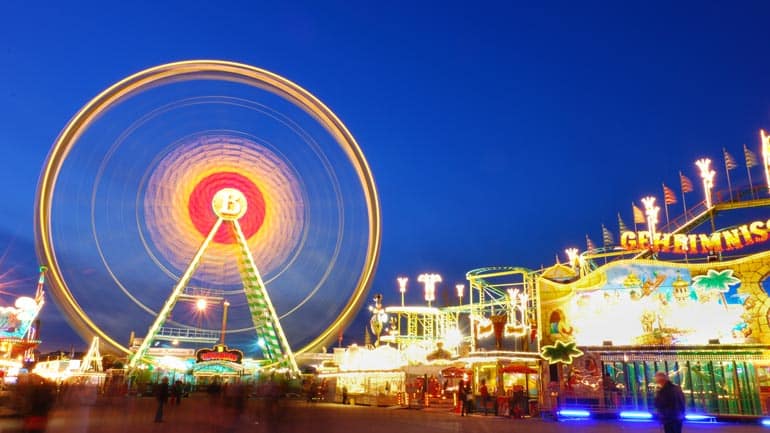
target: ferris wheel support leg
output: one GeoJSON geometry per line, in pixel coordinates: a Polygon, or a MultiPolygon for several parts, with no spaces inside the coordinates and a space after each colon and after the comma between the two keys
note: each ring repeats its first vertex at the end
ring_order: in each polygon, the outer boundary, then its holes
{"type": "Polygon", "coordinates": [[[232,221],[238,243],[241,250],[241,269],[244,289],[256,332],[264,341],[266,351],[273,361],[290,369],[292,373],[298,374],[299,370],[296,360],[280,323],[279,318],[266,290],[264,282],[256,265],[240,225],[236,219],[232,221]]]}
{"type": "Polygon", "coordinates": [[[224,220],[220,216],[197,251],[190,264],[180,278],[154,321],[140,346],[130,359],[129,364],[129,368],[135,368],[140,361],[144,358],[159,330],[167,320],[179,297],[183,292],[200,263],[202,257],[224,220]]]}

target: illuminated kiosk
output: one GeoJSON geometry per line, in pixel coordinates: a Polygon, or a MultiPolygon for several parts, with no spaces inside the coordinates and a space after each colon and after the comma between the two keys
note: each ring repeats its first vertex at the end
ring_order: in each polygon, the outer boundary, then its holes
{"type": "Polygon", "coordinates": [[[770,197],[764,189],[737,190],[731,199],[719,194],[691,208],[688,213],[657,229],[654,217],[647,231],[622,231],[620,245],[591,249],[579,254],[574,250],[568,250],[571,271],[558,264],[538,276],[537,283],[541,313],[539,333],[543,355],[549,367],[542,374],[550,394],[541,401],[547,409],[617,413],[621,417],[635,416],[648,417],[654,412],[653,401],[655,393],[654,374],[662,370],[684,390],[688,413],[712,416],[765,415],[770,412],[766,402],[770,399],[770,253],[767,247],[769,221],[745,219],[750,212],[763,214],[770,203],[770,197]],[[718,228],[719,221],[725,221],[726,227],[718,228]],[[557,266],[563,269],[549,275],[557,266]]]}
{"type": "MultiPolygon", "coordinates": [[[[129,368],[135,368],[146,356],[153,342],[160,337],[177,341],[190,340],[198,341],[199,336],[180,334],[166,335],[163,325],[168,319],[175,305],[182,296],[209,245],[223,224],[230,224],[240,250],[239,262],[244,293],[248,304],[255,330],[269,362],[296,374],[299,370],[294,355],[283,331],[277,314],[270,299],[238,220],[245,215],[248,205],[245,195],[239,190],[232,188],[223,188],[214,195],[211,205],[217,219],[189,265],[181,277],[139,346],[131,357],[129,363],[129,368]]],[[[236,374],[242,371],[240,364],[243,357],[242,352],[228,350],[221,344],[212,351],[199,350],[196,357],[198,361],[211,362],[215,361],[228,363],[219,365],[220,374],[226,371],[229,366],[236,374]],[[202,359],[207,353],[222,355],[233,355],[233,359],[202,359]]],[[[223,328],[226,321],[226,312],[223,321],[223,328]]]]}
{"type": "Polygon", "coordinates": [[[13,306],[0,307],[0,375],[6,380],[13,380],[19,373],[25,364],[35,362],[34,350],[40,343],[36,321],[39,314],[45,302],[45,295],[44,291],[46,267],[41,266],[36,291],[34,298],[26,297],[20,297],[15,300],[13,306]]]}

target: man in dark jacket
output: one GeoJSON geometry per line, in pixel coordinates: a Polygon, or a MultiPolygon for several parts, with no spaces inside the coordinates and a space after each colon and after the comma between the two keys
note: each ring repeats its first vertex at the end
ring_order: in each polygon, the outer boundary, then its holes
{"type": "Polygon", "coordinates": [[[669,379],[667,374],[663,372],[658,372],[655,376],[655,381],[660,387],[655,399],[655,406],[657,410],[658,416],[663,426],[665,433],[682,433],[682,425],[685,414],[686,405],[684,395],[680,387],[672,383],[669,379]]]}
{"type": "Polygon", "coordinates": [[[159,423],[163,421],[163,406],[167,403],[169,396],[170,392],[169,387],[169,381],[167,377],[164,377],[161,383],[157,385],[157,389],[155,391],[156,397],[158,404],[156,413],[155,418],[155,422],[159,423]]]}

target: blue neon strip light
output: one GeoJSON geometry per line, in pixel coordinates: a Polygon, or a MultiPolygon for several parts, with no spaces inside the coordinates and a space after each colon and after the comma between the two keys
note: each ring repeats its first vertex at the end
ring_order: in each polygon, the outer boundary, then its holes
{"type": "Polygon", "coordinates": [[[590,413],[586,410],[572,409],[565,409],[557,412],[558,416],[568,418],[586,418],[590,417],[590,413]]]}
{"type": "Polygon", "coordinates": [[[640,411],[622,411],[618,414],[621,419],[637,420],[650,420],[654,417],[650,412],[640,411]]]}

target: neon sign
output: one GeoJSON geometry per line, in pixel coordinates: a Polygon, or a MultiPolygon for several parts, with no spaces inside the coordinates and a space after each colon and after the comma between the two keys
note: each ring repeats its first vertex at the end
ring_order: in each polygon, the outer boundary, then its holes
{"type": "Polygon", "coordinates": [[[239,350],[231,349],[224,345],[215,345],[213,349],[199,349],[196,353],[196,359],[197,363],[215,361],[223,361],[235,363],[241,363],[244,354],[239,350]]]}
{"type": "Polygon", "coordinates": [[[629,250],[650,250],[654,252],[685,254],[707,254],[740,249],[758,243],[766,242],[769,236],[770,228],[770,220],[765,221],[757,221],[731,229],[719,231],[709,234],[677,234],[642,231],[638,232],[626,231],[622,233],[620,243],[622,248],[629,250]]]}

